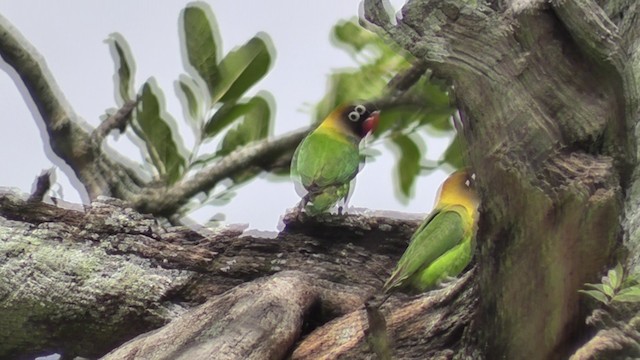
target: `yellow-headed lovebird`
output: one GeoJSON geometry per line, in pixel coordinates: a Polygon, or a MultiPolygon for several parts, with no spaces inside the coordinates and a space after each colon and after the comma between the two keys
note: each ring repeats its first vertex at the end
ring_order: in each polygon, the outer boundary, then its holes
{"type": "Polygon", "coordinates": [[[422,223],[412,236],[408,247],[399,261],[396,268],[384,285],[383,290],[386,294],[394,289],[405,289],[419,293],[432,289],[446,278],[458,276],[472,259],[475,247],[475,233],[478,217],[478,208],[480,200],[475,190],[474,180],[469,172],[465,170],[460,170],[449,176],[442,185],[433,211],[422,223]]]}
{"type": "Polygon", "coordinates": [[[333,111],[300,143],[293,156],[291,166],[291,174],[296,182],[303,187],[305,192],[300,205],[311,215],[319,214],[333,207],[339,200],[344,199],[348,196],[350,183],[359,171],[361,160],[359,149],[360,141],[377,126],[379,114],[371,104],[354,104],[339,106],[333,111]]]}

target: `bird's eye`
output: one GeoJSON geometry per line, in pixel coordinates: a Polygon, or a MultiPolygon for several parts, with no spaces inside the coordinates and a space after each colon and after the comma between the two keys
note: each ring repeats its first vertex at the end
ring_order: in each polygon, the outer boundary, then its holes
{"type": "Polygon", "coordinates": [[[469,175],[466,180],[465,183],[466,186],[470,188],[475,188],[475,186],[476,176],[474,172],[473,174],[469,175]]]}
{"type": "Polygon", "coordinates": [[[360,114],[358,112],[354,111],[353,111],[348,114],[349,121],[350,120],[354,122],[358,121],[360,118],[360,114]]]}
{"type": "Polygon", "coordinates": [[[354,109],[358,114],[362,114],[367,111],[366,110],[365,106],[361,105],[357,105],[357,107],[356,105],[354,109]]]}

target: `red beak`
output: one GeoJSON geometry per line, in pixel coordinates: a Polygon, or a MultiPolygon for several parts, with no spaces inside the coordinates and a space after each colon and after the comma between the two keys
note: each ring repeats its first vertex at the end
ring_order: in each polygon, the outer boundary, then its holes
{"type": "Polygon", "coordinates": [[[362,127],[362,135],[363,137],[370,133],[373,133],[377,128],[379,121],[379,111],[375,111],[363,122],[362,127]]]}

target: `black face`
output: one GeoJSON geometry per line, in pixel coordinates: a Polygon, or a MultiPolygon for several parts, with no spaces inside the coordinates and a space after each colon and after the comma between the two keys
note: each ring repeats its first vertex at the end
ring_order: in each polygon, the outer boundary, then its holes
{"type": "Polygon", "coordinates": [[[371,116],[373,112],[377,110],[373,104],[367,103],[361,104],[349,105],[344,108],[341,117],[345,122],[351,131],[355,134],[363,138],[371,129],[367,129],[363,126],[365,121],[371,116]]]}

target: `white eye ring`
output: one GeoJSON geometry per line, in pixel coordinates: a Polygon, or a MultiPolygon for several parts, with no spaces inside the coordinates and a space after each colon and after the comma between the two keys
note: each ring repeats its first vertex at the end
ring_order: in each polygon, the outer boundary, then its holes
{"type": "Polygon", "coordinates": [[[471,186],[471,184],[470,180],[466,180],[465,183],[466,186],[469,187],[471,186]]]}
{"type": "Polygon", "coordinates": [[[357,105],[357,107],[356,105],[354,109],[358,114],[362,114],[367,111],[366,110],[365,106],[361,105],[357,105]]]}
{"type": "Polygon", "coordinates": [[[353,111],[348,114],[349,121],[350,120],[354,122],[358,121],[360,118],[360,114],[358,112],[354,111],[353,111]]]}

